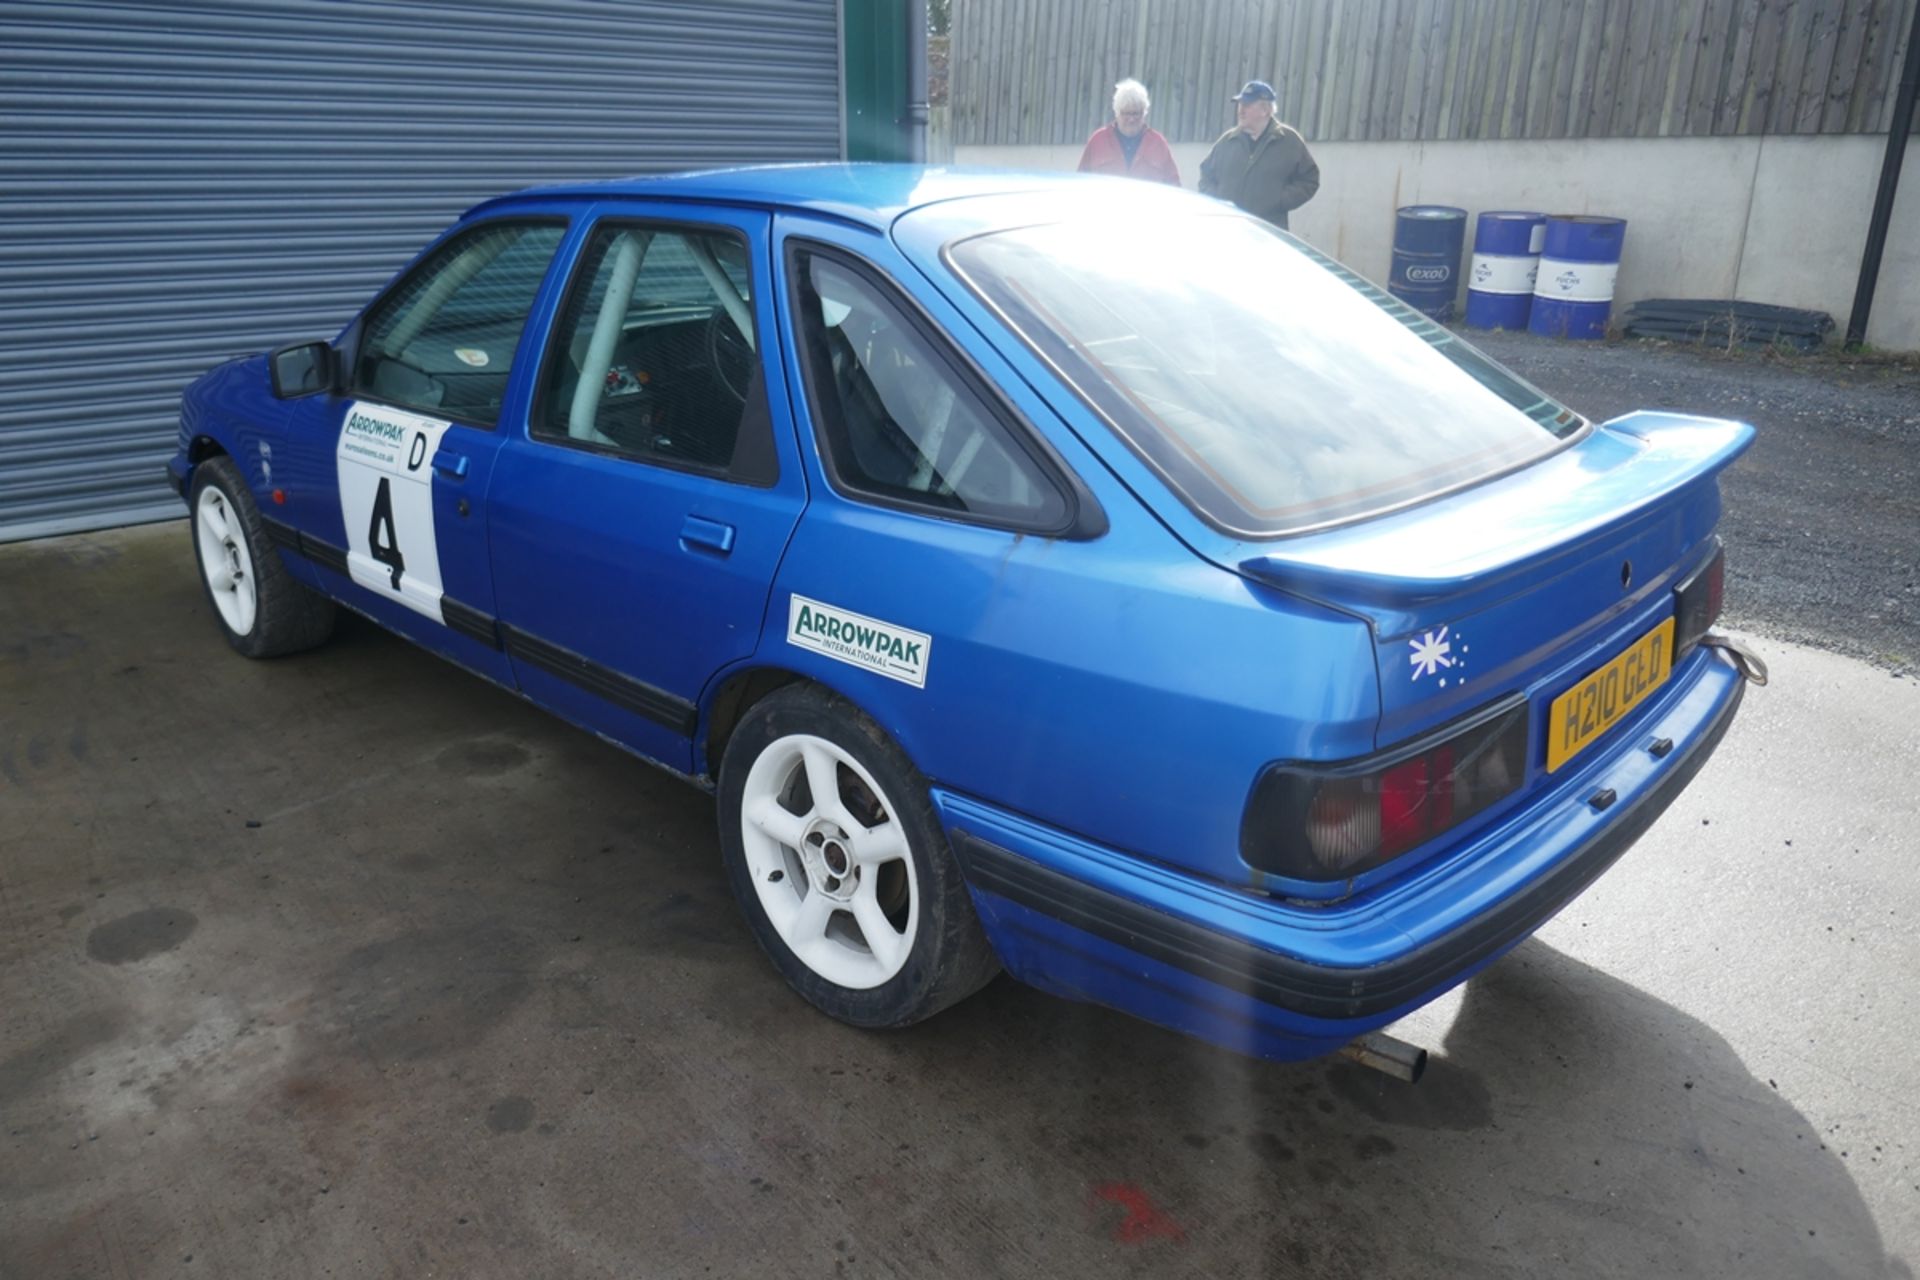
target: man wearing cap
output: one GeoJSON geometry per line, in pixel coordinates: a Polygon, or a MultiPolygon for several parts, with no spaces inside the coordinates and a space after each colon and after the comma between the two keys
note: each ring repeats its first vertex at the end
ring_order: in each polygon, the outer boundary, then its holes
{"type": "Polygon", "coordinates": [[[1232,100],[1237,104],[1238,124],[1218,139],[1200,166],[1199,192],[1221,198],[1285,230],[1289,213],[1311,199],[1319,187],[1319,170],[1299,132],[1275,120],[1276,92],[1265,81],[1249,80],[1232,100]]]}

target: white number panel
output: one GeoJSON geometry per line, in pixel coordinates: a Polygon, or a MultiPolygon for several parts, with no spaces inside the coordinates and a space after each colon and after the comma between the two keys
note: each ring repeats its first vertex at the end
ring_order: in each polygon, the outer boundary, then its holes
{"type": "Polygon", "coordinates": [[[353,581],[443,623],[442,586],[432,507],[432,458],[449,423],[378,405],[356,402],[348,408],[336,455],[342,513],[348,542],[348,569],[353,581]]]}

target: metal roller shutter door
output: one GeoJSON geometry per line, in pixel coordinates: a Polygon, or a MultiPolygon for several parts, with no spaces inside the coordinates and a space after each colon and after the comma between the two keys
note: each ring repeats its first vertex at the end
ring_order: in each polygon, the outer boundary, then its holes
{"type": "Polygon", "coordinates": [[[429,238],[478,199],[536,183],[752,162],[838,159],[842,153],[838,0],[742,0],[675,3],[545,0],[423,5],[382,0],[216,0],[0,3],[0,542],[184,514],[160,476],[174,439],[180,388],[220,359],[333,332],[429,238]]]}

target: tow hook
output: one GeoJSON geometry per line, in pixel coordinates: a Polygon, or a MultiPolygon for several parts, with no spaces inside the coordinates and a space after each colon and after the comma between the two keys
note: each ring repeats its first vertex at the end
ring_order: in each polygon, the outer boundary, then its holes
{"type": "Polygon", "coordinates": [[[1386,1034],[1374,1032],[1360,1036],[1338,1051],[1341,1056],[1410,1084],[1417,1083],[1427,1065],[1428,1052],[1424,1049],[1386,1034]]]}
{"type": "Polygon", "coordinates": [[[1764,661],[1742,643],[1724,635],[1709,633],[1698,641],[1704,646],[1720,649],[1729,654],[1743,677],[1754,685],[1765,687],[1768,683],[1768,671],[1764,661]]]}

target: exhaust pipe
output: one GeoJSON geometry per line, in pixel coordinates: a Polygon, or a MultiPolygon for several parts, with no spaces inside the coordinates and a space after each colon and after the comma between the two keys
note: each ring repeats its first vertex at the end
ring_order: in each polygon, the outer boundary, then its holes
{"type": "Polygon", "coordinates": [[[1768,684],[1768,672],[1765,663],[1745,645],[1730,637],[1716,633],[1709,633],[1701,637],[1700,645],[1720,649],[1731,657],[1743,678],[1759,687],[1768,684]]]}
{"type": "Polygon", "coordinates": [[[1340,1050],[1340,1056],[1393,1077],[1407,1084],[1418,1083],[1426,1067],[1429,1053],[1424,1049],[1386,1034],[1375,1032],[1358,1037],[1340,1050]]]}

